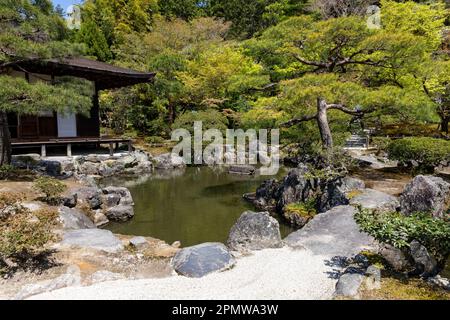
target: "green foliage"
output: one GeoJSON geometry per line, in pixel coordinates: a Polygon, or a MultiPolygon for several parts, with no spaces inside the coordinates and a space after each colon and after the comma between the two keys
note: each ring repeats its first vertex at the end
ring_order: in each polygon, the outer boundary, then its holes
{"type": "Polygon", "coordinates": [[[75,38],[77,42],[83,43],[87,46],[86,54],[97,58],[101,61],[109,61],[112,57],[112,53],[108,45],[106,38],[101,29],[98,28],[96,24],[92,20],[82,24],[79,31],[77,33],[75,38]]]}
{"type": "Polygon", "coordinates": [[[45,194],[44,200],[48,203],[52,204],[56,204],[59,200],[61,195],[68,187],[62,182],[54,178],[44,176],[36,179],[33,184],[33,188],[37,191],[41,193],[45,194]]]}
{"type": "Polygon", "coordinates": [[[417,213],[410,216],[405,216],[399,213],[377,213],[365,210],[363,210],[355,215],[355,219],[359,225],[362,231],[366,232],[379,241],[385,243],[392,245],[397,248],[402,249],[408,248],[410,243],[414,240],[418,241],[428,249],[433,256],[437,258],[439,262],[444,262],[450,253],[450,224],[443,220],[432,217],[428,214],[417,213]]]}
{"type": "Polygon", "coordinates": [[[304,12],[307,1],[301,0],[256,0],[252,1],[240,0],[209,0],[208,14],[219,17],[232,22],[232,27],[231,32],[236,37],[248,38],[267,27],[276,23],[284,19],[285,17],[295,15],[304,12]]]}
{"type": "MultiPolygon", "coordinates": [[[[14,215],[10,215],[6,218],[0,220],[0,262],[7,260],[15,263],[15,260],[20,261],[23,256],[27,256],[26,263],[28,267],[30,263],[29,257],[34,257],[46,250],[46,245],[51,242],[57,240],[57,236],[52,230],[58,226],[58,211],[51,209],[41,209],[37,211],[31,212],[28,209],[22,208],[14,213],[14,215]]],[[[2,268],[0,272],[7,272],[9,268],[2,268]]],[[[3,263],[5,266],[9,263],[3,263]]]]}
{"type": "Polygon", "coordinates": [[[215,110],[210,110],[208,111],[197,111],[187,112],[178,117],[173,126],[175,128],[182,128],[187,130],[193,134],[194,124],[195,121],[202,121],[203,130],[213,129],[217,129],[223,132],[228,128],[228,121],[226,117],[221,113],[215,110]]]}
{"type": "Polygon", "coordinates": [[[412,161],[413,160],[418,162],[420,170],[427,172],[433,172],[435,167],[439,165],[441,161],[446,161],[450,160],[450,142],[442,139],[438,139],[423,137],[416,137],[412,138],[406,138],[392,141],[389,145],[387,149],[390,158],[404,162],[412,161]]]}
{"type": "Polygon", "coordinates": [[[158,5],[160,14],[168,18],[181,18],[185,20],[191,20],[202,15],[203,14],[202,5],[201,6],[202,1],[198,0],[159,0],[158,5]]]}

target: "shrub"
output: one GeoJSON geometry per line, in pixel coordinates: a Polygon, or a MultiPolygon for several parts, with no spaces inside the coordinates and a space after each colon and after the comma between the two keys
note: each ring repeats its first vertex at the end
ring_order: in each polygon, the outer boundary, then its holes
{"type": "Polygon", "coordinates": [[[157,136],[149,136],[144,138],[145,142],[149,144],[161,144],[165,142],[165,139],[161,137],[157,136]]]}
{"type": "Polygon", "coordinates": [[[24,196],[21,194],[5,192],[0,194],[0,220],[3,220],[14,214],[23,210],[23,205],[22,207],[21,203],[23,200],[24,196]]]}
{"type": "MultiPolygon", "coordinates": [[[[57,210],[49,209],[43,209],[33,212],[23,208],[13,215],[10,215],[5,219],[0,220],[0,261],[3,266],[9,266],[9,268],[3,268],[3,272],[8,271],[17,262],[22,260],[26,263],[30,264],[29,258],[32,258],[46,251],[45,245],[57,239],[57,235],[51,230],[58,225],[58,214],[57,210]]],[[[0,265],[0,274],[2,270],[0,265]]]]}
{"type": "Polygon", "coordinates": [[[450,252],[450,224],[443,220],[431,217],[430,215],[422,213],[417,213],[410,216],[405,216],[399,213],[377,213],[366,210],[362,210],[354,216],[362,231],[366,232],[381,242],[389,244],[399,249],[406,249],[413,240],[417,240],[429,250],[429,251],[441,264],[445,262],[450,252]]]}
{"type": "Polygon", "coordinates": [[[34,189],[41,193],[45,194],[44,201],[50,204],[54,204],[58,203],[60,196],[67,188],[65,184],[58,180],[50,177],[40,177],[36,179],[33,185],[34,189]]]}
{"type": "Polygon", "coordinates": [[[407,138],[396,140],[390,143],[388,147],[388,154],[391,159],[406,162],[413,160],[419,164],[419,170],[426,172],[433,172],[435,167],[439,165],[442,161],[446,161],[450,160],[450,141],[425,137],[415,138],[407,138]]]}
{"type": "Polygon", "coordinates": [[[0,180],[29,180],[34,176],[33,172],[29,170],[21,169],[15,167],[11,165],[4,165],[0,166],[0,180]]]}
{"type": "Polygon", "coordinates": [[[175,121],[172,128],[183,128],[188,130],[193,135],[193,127],[195,121],[202,121],[203,130],[213,129],[217,129],[223,132],[228,128],[228,120],[225,115],[218,111],[214,110],[210,110],[206,111],[198,111],[187,112],[179,116],[175,121]]]}
{"type": "Polygon", "coordinates": [[[378,151],[379,152],[383,151],[387,151],[388,147],[392,141],[393,140],[388,137],[373,137],[372,140],[372,144],[376,146],[378,151]]]}

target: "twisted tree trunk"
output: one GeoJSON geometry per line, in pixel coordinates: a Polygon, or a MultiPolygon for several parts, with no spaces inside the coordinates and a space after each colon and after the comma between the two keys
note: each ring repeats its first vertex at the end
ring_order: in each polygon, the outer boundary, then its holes
{"type": "Polygon", "coordinates": [[[283,127],[290,127],[306,121],[315,120],[317,122],[321,138],[322,145],[325,150],[331,150],[333,147],[333,140],[331,130],[329,126],[327,115],[327,111],[331,109],[339,110],[347,114],[360,117],[361,119],[364,114],[373,112],[374,109],[364,111],[360,110],[352,110],[341,104],[328,104],[324,99],[319,97],[317,100],[317,110],[316,114],[312,115],[304,116],[300,118],[295,118],[290,120],[286,122],[281,125],[283,127]]]}
{"type": "Polygon", "coordinates": [[[317,103],[317,118],[316,118],[319,129],[320,134],[323,148],[327,150],[331,149],[333,146],[333,140],[327,117],[327,112],[328,106],[325,100],[321,98],[318,98],[317,103]]]}
{"type": "Polygon", "coordinates": [[[3,111],[0,111],[0,166],[10,164],[11,162],[11,139],[9,130],[8,123],[7,113],[3,111]]]}

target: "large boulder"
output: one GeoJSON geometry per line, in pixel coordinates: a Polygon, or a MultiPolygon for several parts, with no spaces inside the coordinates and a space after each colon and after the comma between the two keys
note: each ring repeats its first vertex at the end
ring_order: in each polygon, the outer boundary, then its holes
{"type": "Polygon", "coordinates": [[[349,193],[361,190],[365,188],[365,183],[361,180],[356,178],[345,176],[345,177],[332,180],[328,181],[322,188],[321,194],[317,199],[317,208],[318,212],[325,212],[329,210],[334,207],[342,205],[348,205],[350,200],[349,193]]]}
{"type": "Polygon", "coordinates": [[[362,232],[354,219],[354,215],[357,210],[351,206],[338,206],[326,212],[317,215],[307,224],[302,229],[292,233],[284,239],[285,243],[294,248],[298,247],[310,249],[314,254],[321,255],[329,255],[345,257],[351,257],[363,250],[373,248],[375,244],[375,240],[367,234],[362,232]]]}
{"type": "Polygon", "coordinates": [[[388,263],[395,271],[400,272],[406,272],[411,270],[413,266],[412,267],[412,262],[409,256],[403,251],[391,245],[387,244],[382,244],[379,249],[379,253],[388,263]]]}
{"type": "Polygon", "coordinates": [[[275,179],[265,180],[257,189],[255,194],[246,194],[242,197],[248,201],[252,203],[259,210],[274,212],[276,208],[276,198],[277,192],[281,184],[275,179]]]}
{"type": "Polygon", "coordinates": [[[398,199],[395,197],[377,190],[369,189],[365,189],[355,196],[350,200],[350,204],[360,206],[365,209],[375,210],[379,212],[393,212],[397,211],[400,205],[398,199]]]}
{"type": "Polygon", "coordinates": [[[81,229],[77,230],[73,230],[65,231],[63,235],[63,239],[60,245],[101,250],[110,253],[116,253],[122,251],[124,247],[122,243],[111,231],[100,229],[81,229]]]}
{"type": "Polygon", "coordinates": [[[229,269],[234,266],[235,260],[228,250],[226,246],[220,243],[204,243],[201,244],[181,249],[173,258],[172,263],[174,270],[180,274],[189,277],[197,278],[202,277],[213,272],[220,272],[229,269]]]}
{"type": "Polygon", "coordinates": [[[410,183],[406,185],[400,199],[401,212],[406,215],[416,212],[429,212],[436,217],[443,217],[446,209],[450,206],[450,183],[445,182],[442,178],[431,176],[418,175],[410,183]]]}
{"type": "Polygon", "coordinates": [[[364,275],[357,273],[345,273],[341,275],[337,283],[336,282],[335,296],[341,297],[358,298],[359,294],[359,290],[364,279],[364,275]]]}
{"type": "Polygon", "coordinates": [[[315,195],[315,191],[317,187],[315,179],[310,179],[305,176],[307,169],[305,166],[290,170],[288,174],[283,180],[277,192],[276,197],[277,202],[276,206],[277,212],[282,212],[284,207],[289,204],[293,203],[302,202],[306,201],[315,195]]]}
{"type": "Polygon", "coordinates": [[[90,209],[95,210],[100,208],[103,202],[102,199],[102,194],[101,190],[95,187],[83,187],[74,191],[77,195],[78,200],[87,204],[90,208],[90,209]]]}
{"type": "Polygon", "coordinates": [[[160,169],[166,169],[183,168],[187,165],[186,164],[183,158],[179,156],[171,154],[172,153],[168,153],[157,156],[153,159],[155,168],[160,169]]]}
{"type": "Polygon", "coordinates": [[[269,212],[259,212],[245,211],[240,217],[233,227],[231,229],[227,243],[228,247],[234,250],[258,250],[266,248],[277,248],[282,246],[282,243],[280,233],[279,224],[277,220],[270,216],[269,212]]]}
{"type": "Polygon", "coordinates": [[[112,221],[116,221],[123,222],[130,220],[134,215],[134,210],[132,206],[130,205],[116,205],[118,206],[111,207],[107,209],[106,208],[105,214],[108,219],[112,221]]]}
{"type": "Polygon", "coordinates": [[[64,206],[59,208],[59,217],[64,229],[68,230],[87,229],[92,229],[96,227],[92,221],[92,220],[87,217],[84,213],[78,210],[69,208],[64,206]]]}
{"type": "Polygon", "coordinates": [[[413,240],[410,244],[410,252],[411,256],[415,263],[416,273],[420,274],[425,277],[434,276],[437,272],[437,261],[419,241],[413,240]]]}
{"type": "Polygon", "coordinates": [[[114,206],[119,204],[122,205],[127,205],[129,206],[134,205],[134,200],[133,202],[132,196],[130,192],[127,188],[123,187],[118,187],[110,186],[103,189],[102,190],[103,193],[106,197],[105,201],[108,207],[114,206]]]}

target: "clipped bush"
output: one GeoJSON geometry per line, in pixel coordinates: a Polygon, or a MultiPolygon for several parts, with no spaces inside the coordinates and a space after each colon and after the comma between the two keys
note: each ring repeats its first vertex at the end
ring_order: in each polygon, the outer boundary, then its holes
{"type": "Polygon", "coordinates": [[[34,189],[39,192],[45,194],[44,201],[50,204],[56,204],[59,202],[61,194],[67,189],[67,186],[62,182],[54,178],[43,176],[35,180],[33,184],[34,189]]]}
{"type": "Polygon", "coordinates": [[[12,215],[10,215],[5,219],[0,220],[0,274],[20,267],[27,268],[33,259],[47,250],[46,245],[51,242],[57,240],[57,235],[52,231],[58,224],[58,214],[57,210],[49,209],[43,209],[32,212],[25,208],[12,215]]]}
{"type": "Polygon", "coordinates": [[[21,169],[15,167],[11,165],[4,165],[0,166],[0,180],[29,180],[34,176],[33,172],[29,170],[21,169]]]}
{"type": "Polygon", "coordinates": [[[419,171],[426,172],[433,172],[435,167],[439,165],[441,162],[450,160],[450,142],[442,139],[438,139],[423,137],[416,137],[412,138],[407,138],[396,140],[390,143],[387,149],[390,158],[394,160],[398,160],[402,162],[417,161],[419,171]]]}
{"type": "Polygon", "coordinates": [[[5,193],[0,193],[0,220],[2,220],[6,219],[11,215],[13,215],[23,210],[23,206],[21,204],[24,198],[23,194],[4,192],[5,193]]]}
{"type": "Polygon", "coordinates": [[[412,241],[416,240],[426,247],[429,252],[436,258],[442,267],[450,253],[450,224],[442,219],[434,218],[428,214],[418,213],[409,216],[405,216],[400,213],[378,213],[367,210],[362,210],[354,216],[362,231],[366,232],[372,236],[378,241],[389,244],[401,250],[407,249],[412,241]]]}

